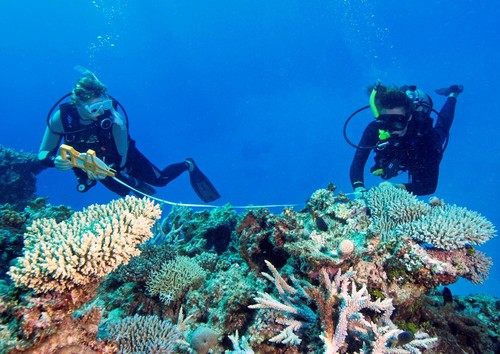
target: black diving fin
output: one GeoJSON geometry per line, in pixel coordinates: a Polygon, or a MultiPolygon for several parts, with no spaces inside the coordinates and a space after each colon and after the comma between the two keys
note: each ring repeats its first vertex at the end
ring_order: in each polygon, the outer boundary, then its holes
{"type": "Polygon", "coordinates": [[[189,160],[193,165],[193,169],[189,172],[190,178],[190,182],[193,189],[199,197],[202,200],[206,203],[211,202],[220,198],[220,195],[216,189],[210,181],[201,171],[196,165],[193,160],[190,158],[186,160],[189,160]]]}
{"type": "Polygon", "coordinates": [[[447,88],[444,88],[436,89],[435,92],[440,95],[447,96],[451,94],[452,93],[454,93],[458,95],[459,93],[463,92],[465,86],[461,85],[454,84],[447,88]]]}

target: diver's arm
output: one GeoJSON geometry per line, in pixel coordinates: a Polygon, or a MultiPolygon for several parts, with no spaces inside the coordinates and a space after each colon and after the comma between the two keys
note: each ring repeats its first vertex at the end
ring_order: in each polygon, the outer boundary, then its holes
{"type": "Polygon", "coordinates": [[[112,132],[118,153],[120,155],[121,159],[119,168],[123,168],[125,165],[127,160],[127,156],[129,144],[128,129],[126,125],[127,124],[121,115],[117,111],[113,109],[112,114],[114,118],[114,123],[112,127],[112,132]]]}
{"type": "Polygon", "coordinates": [[[55,167],[56,153],[62,138],[62,134],[58,134],[54,132],[64,132],[59,110],[57,110],[50,119],[49,124],[53,131],[47,127],[45,131],[39,151],[38,156],[39,161],[43,164],[48,167],[55,167]]]}
{"type": "Polygon", "coordinates": [[[362,137],[358,145],[359,146],[356,151],[350,168],[350,178],[353,189],[359,188],[360,187],[364,188],[364,169],[371,150],[367,148],[359,148],[362,147],[371,147],[375,145],[378,141],[377,136],[378,136],[376,123],[372,121],[367,127],[363,133],[362,137]]]}

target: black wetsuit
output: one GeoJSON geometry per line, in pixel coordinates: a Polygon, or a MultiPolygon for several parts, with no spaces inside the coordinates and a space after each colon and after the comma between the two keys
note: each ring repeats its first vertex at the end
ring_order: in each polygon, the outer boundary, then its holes
{"type": "MultiPolygon", "coordinates": [[[[116,178],[139,190],[151,192],[153,188],[149,188],[145,183],[161,187],[166,185],[188,169],[189,165],[184,162],[172,164],[161,170],[148,160],[137,148],[134,140],[129,137],[128,152],[125,166],[119,168],[122,159],[118,152],[112,133],[112,122],[109,110],[99,117],[96,122],[88,126],[80,124],[79,117],[75,106],[70,102],[60,105],[61,119],[65,132],[64,137],[65,144],[72,146],[78,151],[85,152],[89,149],[96,151],[96,156],[117,171],[116,178]],[[70,132],[85,129],[76,133],[70,132]]],[[[122,196],[129,194],[130,189],[111,178],[108,177],[99,181],[112,191],[122,196]]],[[[74,172],[81,183],[85,183],[87,176],[83,170],[74,168],[74,172]]]]}
{"type": "Polygon", "coordinates": [[[432,126],[433,121],[430,117],[422,121],[418,119],[412,119],[409,124],[407,132],[403,137],[389,138],[385,147],[381,146],[378,136],[378,123],[374,121],[368,125],[363,134],[358,146],[363,147],[375,147],[371,149],[357,148],[350,170],[350,178],[353,188],[364,187],[364,171],[365,165],[371,151],[375,151],[375,165],[371,168],[372,172],[378,169],[383,179],[389,179],[403,171],[408,171],[408,183],[404,184],[407,190],[417,195],[425,195],[434,193],[437,187],[439,172],[439,166],[443,153],[443,145],[448,138],[449,130],[453,122],[456,103],[456,98],[448,97],[439,114],[436,124],[432,126]]]}

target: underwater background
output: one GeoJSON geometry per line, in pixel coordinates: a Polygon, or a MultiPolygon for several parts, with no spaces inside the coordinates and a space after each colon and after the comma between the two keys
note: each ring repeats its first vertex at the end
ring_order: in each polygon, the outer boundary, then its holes
{"type": "MultiPolygon", "coordinates": [[[[379,80],[386,84],[415,84],[430,94],[438,110],[445,99],[433,93],[434,89],[456,83],[465,85],[465,92],[460,95],[449,144],[441,164],[439,185],[435,194],[446,201],[479,212],[498,227],[500,220],[498,209],[500,169],[500,141],[497,134],[500,48],[498,44],[500,8],[496,2],[450,1],[295,1],[158,1],[78,0],[70,2],[58,0],[43,2],[20,0],[0,3],[0,64],[2,68],[0,145],[37,153],[44,130],[49,109],[63,95],[69,92],[80,75],[72,68],[79,64],[94,72],[127,110],[132,137],[141,151],[160,167],[192,157],[221,193],[216,205],[304,204],[314,191],[332,182],[343,192],[352,192],[348,175],[354,149],[343,140],[342,129],[347,116],[368,102],[366,87],[379,80]]],[[[99,185],[85,194],[77,193],[75,176],[51,169],[39,174],[37,195],[48,196],[52,205],[64,204],[79,210],[93,203],[105,203],[118,197],[99,185]]],[[[451,286],[453,294],[487,293],[500,297],[499,280],[500,239],[496,238],[479,248],[495,261],[487,281],[477,287],[463,280],[451,286]]],[[[185,174],[158,192],[156,197],[176,202],[199,203],[189,184],[189,175],[185,174]]],[[[357,142],[364,127],[373,118],[367,113],[355,117],[348,128],[349,137],[357,142]]],[[[367,187],[381,182],[367,176],[367,187]]]]}

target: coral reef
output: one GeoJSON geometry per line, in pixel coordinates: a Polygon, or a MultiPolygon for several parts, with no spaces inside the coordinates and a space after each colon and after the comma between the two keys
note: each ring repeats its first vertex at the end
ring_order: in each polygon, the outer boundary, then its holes
{"type": "MultiPolygon", "coordinates": [[[[449,290],[441,292],[438,287],[456,282],[461,277],[477,284],[486,280],[493,260],[474,248],[495,236],[494,225],[478,214],[446,203],[435,198],[428,204],[403,191],[388,186],[375,188],[366,193],[366,199],[350,200],[332,186],[314,192],[302,210],[287,208],[278,216],[263,208],[248,210],[239,215],[229,206],[196,212],[176,206],[153,230],[155,234],[149,239],[138,237],[143,244],[133,248],[135,256],[126,264],[106,268],[107,275],[87,274],[91,282],[80,284],[71,280],[69,287],[56,273],[47,275],[52,284],[47,294],[34,295],[22,287],[3,286],[0,307],[0,338],[9,350],[29,350],[53,341],[60,332],[60,323],[70,323],[77,328],[88,328],[57,351],[77,348],[81,352],[103,352],[145,350],[182,353],[205,352],[210,348],[210,353],[448,353],[452,352],[493,353],[500,351],[499,327],[500,307],[498,299],[482,297],[453,297],[449,290]],[[181,320],[183,311],[188,315],[189,321],[181,320]],[[126,332],[127,325],[134,330],[134,334],[126,332]],[[178,260],[184,267],[172,267],[178,260]],[[95,337],[98,316],[99,330],[95,337]],[[152,347],[142,347],[147,341],[152,347]]],[[[119,221],[108,215],[111,226],[94,227],[98,234],[114,228],[119,221]]],[[[28,229],[27,235],[46,223],[36,220],[33,227],[27,222],[19,224],[28,229]]],[[[96,248],[104,256],[110,243],[95,243],[96,248]]],[[[154,219],[143,223],[142,234],[150,232],[154,219]]],[[[75,214],[59,224],[75,226],[75,214]]],[[[87,232],[90,224],[80,219],[80,231],[87,232]]],[[[76,241],[74,250],[82,246],[76,241]]]]}
{"type": "Polygon", "coordinates": [[[0,145],[0,204],[8,203],[14,206],[16,210],[22,210],[26,205],[29,200],[33,198],[36,191],[36,175],[46,168],[38,160],[35,154],[24,152],[19,152],[15,150],[4,147],[0,145]]]}

